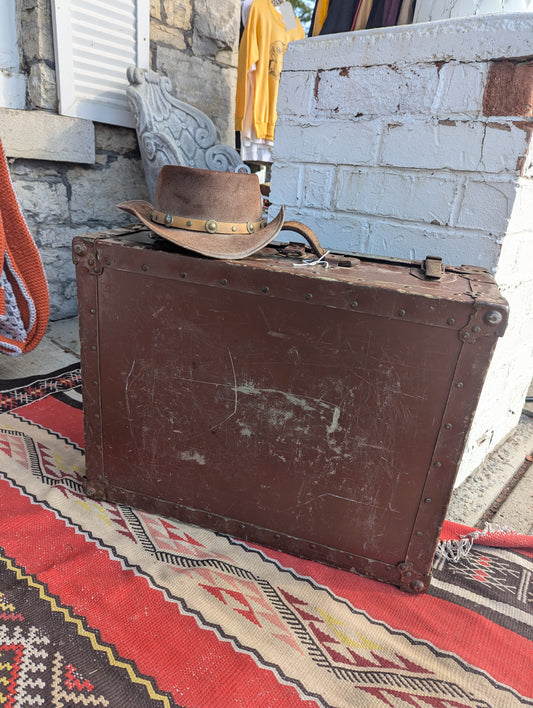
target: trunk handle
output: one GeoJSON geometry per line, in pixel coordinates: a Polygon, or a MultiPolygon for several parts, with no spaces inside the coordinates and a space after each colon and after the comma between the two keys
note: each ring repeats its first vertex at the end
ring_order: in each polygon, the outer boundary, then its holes
{"type": "Polygon", "coordinates": [[[304,237],[315,254],[319,257],[323,256],[325,254],[325,250],[321,245],[318,238],[312,229],[300,222],[292,221],[285,221],[282,227],[282,230],[292,231],[297,233],[304,237]]]}

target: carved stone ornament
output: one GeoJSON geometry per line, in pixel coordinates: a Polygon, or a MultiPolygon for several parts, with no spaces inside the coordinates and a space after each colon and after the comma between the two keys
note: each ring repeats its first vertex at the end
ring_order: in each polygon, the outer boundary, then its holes
{"type": "Polygon", "coordinates": [[[130,85],[126,90],[130,105],[135,118],[137,134],[147,186],[153,204],[158,174],[163,165],[173,164],[227,172],[251,172],[242,161],[238,152],[230,146],[219,143],[215,126],[211,119],[198,109],[172,96],[170,92],[172,87],[170,79],[155,72],[131,66],[127,71],[127,77],[130,85]]]}

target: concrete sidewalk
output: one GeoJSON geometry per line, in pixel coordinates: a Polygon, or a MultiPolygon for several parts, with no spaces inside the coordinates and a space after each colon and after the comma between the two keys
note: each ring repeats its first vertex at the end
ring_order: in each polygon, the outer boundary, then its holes
{"type": "MultiPolygon", "coordinates": [[[[491,454],[479,468],[453,492],[447,518],[470,526],[481,527],[487,521],[494,524],[508,527],[520,532],[533,534],[533,403],[528,403],[525,407],[518,426],[511,436],[491,454]]],[[[43,340],[35,351],[21,357],[0,357],[0,379],[13,379],[57,369],[79,360],[79,339],[77,318],[51,322],[43,340]]],[[[533,395],[533,385],[529,394],[533,395]]]]}

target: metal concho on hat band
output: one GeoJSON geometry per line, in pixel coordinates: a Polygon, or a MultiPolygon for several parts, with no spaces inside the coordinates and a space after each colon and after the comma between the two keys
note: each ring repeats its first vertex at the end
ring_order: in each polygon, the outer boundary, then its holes
{"type": "Polygon", "coordinates": [[[256,222],[249,221],[245,223],[239,222],[221,222],[214,219],[191,219],[166,213],[153,209],[150,215],[150,219],[154,222],[170,228],[175,228],[192,231],[205,232],[212,234],[218,233],[229,234],[233,233],[244,234],[252,234],[262,229],[266,226],[266,220],[262,219],[256,222]]]}

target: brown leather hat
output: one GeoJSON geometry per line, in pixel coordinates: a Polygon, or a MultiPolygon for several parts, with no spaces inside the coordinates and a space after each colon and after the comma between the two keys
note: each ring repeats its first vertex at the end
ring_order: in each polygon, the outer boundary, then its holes
{"type": "Polygon", "coordinates": [[[167,164],[159,173],[154,206],[145,201],[136,200],[120,203],[118,207],[136,216],[150,229],[164,238],[184,248],[210,257],[224,259],[238,259],[247,257],[264,247],[274,239],[282,228],[284,220],[284,205],[274,220],[267,224],[262,213],[262,199],[258,177],[254,174],[221,172],[167,164]]]}

